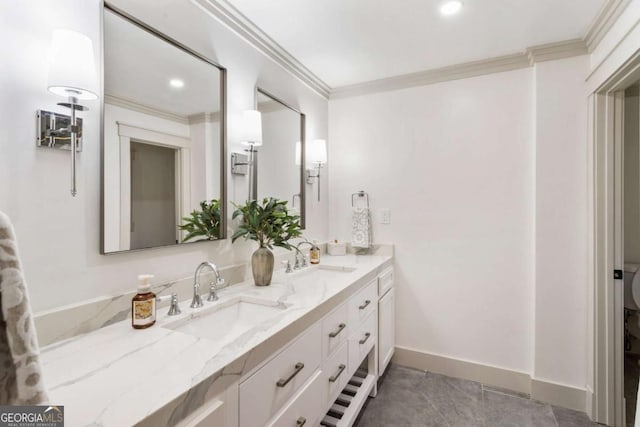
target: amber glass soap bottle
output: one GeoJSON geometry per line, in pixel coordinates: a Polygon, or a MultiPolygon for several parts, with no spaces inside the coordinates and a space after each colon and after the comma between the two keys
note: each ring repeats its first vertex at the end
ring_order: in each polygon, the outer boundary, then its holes
{"type": "Polygon", "coordinates": [[[156,320],[156,295],[151,290],[151,286],[149,282],[154,276],[152,275],[138,275],[139,284],[138,287],[138,293],[132,298],[132,327],[135,329],[145,329],[155,324],[156,320]]]}

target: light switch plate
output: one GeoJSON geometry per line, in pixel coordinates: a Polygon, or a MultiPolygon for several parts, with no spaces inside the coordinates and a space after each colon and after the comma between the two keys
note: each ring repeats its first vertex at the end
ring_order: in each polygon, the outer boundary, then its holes
{"type": "Polygon", "coordinates": [[[381,209],[381,223],[384,224],[390,224],[391,222],[391,216],[390,209],[388,208],[383,208],[385,209],[381,209]]]}

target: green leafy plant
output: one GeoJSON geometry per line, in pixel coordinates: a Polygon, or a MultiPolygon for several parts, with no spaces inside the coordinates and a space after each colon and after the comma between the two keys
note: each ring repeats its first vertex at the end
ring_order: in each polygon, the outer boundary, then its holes
{"type": "Polygon", "coordinates": [[[203,200],[200,204],[201,210],[193,210],[189,216],[182,218],[184,224],[179,226],[179,229],[188,233],[183,239],[183,242],[199,237],[204,237],[209,240],[220,239],[220,201],[214,199],[209,202],[203,200]]]}
{"type": "Polygon", "coordinates": [[[261,203],[255,200],[248,201],[243,205],[234,205],[236,209],[233,214],[232,219],[242,216],[241,222],[238,228],[231,238],[233,242],[242,237],[258,242],[261,247],[266,247],[271,249],[275,246],[291,250],[295,248],[287,242],[291,239],[301,236],[300,216],[296,215],[290,215],[286,206],[288,202],[274,198],[264,198],[261,203]]]}

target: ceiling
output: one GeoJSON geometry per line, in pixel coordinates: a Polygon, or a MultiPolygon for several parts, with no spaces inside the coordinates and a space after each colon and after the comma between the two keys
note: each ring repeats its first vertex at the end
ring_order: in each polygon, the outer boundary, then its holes
{"type": "Polygon", "coordinates": [[[443,17],[439,12],[440,0],[227,0],[238,10],[324,82],[333,88],[473,61],[522,52],[529,47],[584,37],[588,29],[607,0],[463,0],[465,6],[458,15],[443,17]]]}

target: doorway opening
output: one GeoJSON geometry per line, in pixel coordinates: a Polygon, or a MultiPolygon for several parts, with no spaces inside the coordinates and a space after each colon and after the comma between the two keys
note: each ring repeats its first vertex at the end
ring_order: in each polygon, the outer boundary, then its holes
{"type": "Polygon", "coordinates": [[[623,233],[622,231],[624,269],[623,273],[624,331],[624,362],[623,366],[624,402],[625,422],[626,426],[634,426],[636,419],[640,420],[636,415],[639,379],[640,375],[640,220],[640,102],[638,82],[624,91],[623,122],[623,177],[622,181],[623,193],[623,233]]]}
{"type": "Polygon", "coordinates": [[[635,277],[634,264],[638,264],[639,268],[635,270],[640,274],[640,135],[637,83],[640,79],[640,51],[603,84],[591,97],[591,116],[593,120],[593,162],[592,167],[593,210],[591,219],[593,226],[593,291],[594,313],[593,319],[594,341],[593,365],[594,369],[593,399],[588,402],[594,421],[611,426],[619,427],[633,424],[635,418],[639,372],[637,361],[640,357],[640,324],[637,319],[640,308],[634,309],[634,298],[631,286],[635,277]]]}

